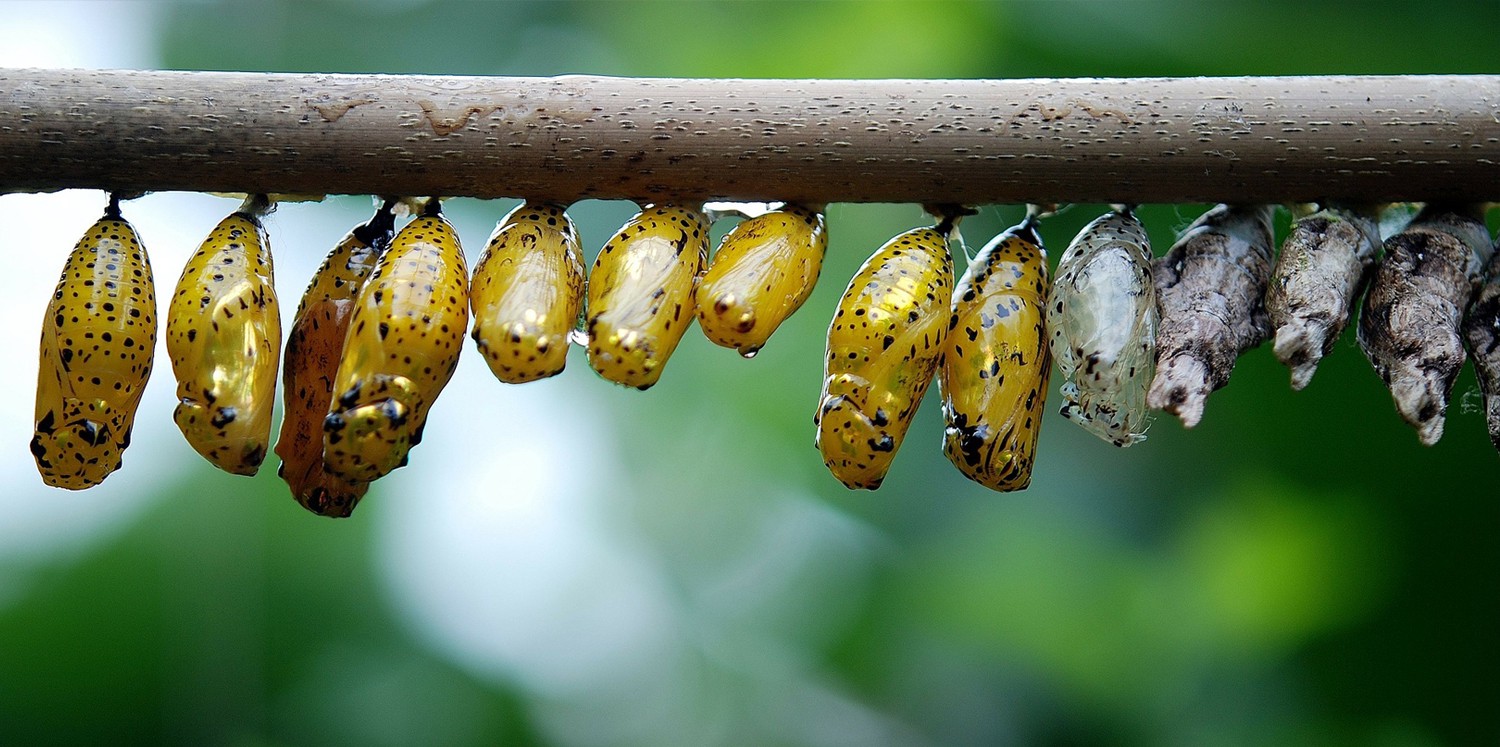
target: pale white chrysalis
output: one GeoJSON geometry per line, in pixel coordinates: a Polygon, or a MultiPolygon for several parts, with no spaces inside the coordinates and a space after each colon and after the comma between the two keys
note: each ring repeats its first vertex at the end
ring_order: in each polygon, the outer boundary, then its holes
{"type": "Polygon", "coordinates": [[[1145,396],[1155,373],[1157,316],[1156,290],[1152,281],[1150,240],[1140,221],[1127,209],[1118,209],[1089,223],[1063,252],[1048,300],[1046,316],[1052,354],[1063,377],[1061,414],[1102,439],[1124,448],[1142,440],[1150,418],[1145,396]]]}

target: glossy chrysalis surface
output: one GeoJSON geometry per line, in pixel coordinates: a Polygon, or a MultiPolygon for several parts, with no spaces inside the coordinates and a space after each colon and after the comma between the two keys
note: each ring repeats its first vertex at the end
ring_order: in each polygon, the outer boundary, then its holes
{"type": "Polygon", "coordinates": [[[505,216],[492,234],[471,279],[472,336],[495,377],[506,383],[523,383],[553,376],[565,368],[570,333],[574,330],[582,307],[585,279],[577,232],[563,205],[544,202],[525,202],[505,216]]]}
{"type": "Polygon", "coordinates": [[[283,419],[275,450],[282,461],[277,473],[287,482],[294,497],[308,510],[324,516],[348,517],[367,490],[369,484],[344,479],[324,469],[323,422],[331,407],[334,381],[343,354],[344,344],[360,289],[373,271],[379,257],[393,239],[396,202],[389,200],[370,221],[352,230],[330,252],[313,277],[296,311],[295,320],[289,330],[283,360],[283,419]]]}
{"type": "Polygon", "coordinates": [[[900,234],[879,248],[856,273],[840,300],[828,333],[824,384],[815,417],[817,445],[830,472],[848,488],[875,489],[881,484],[938,366],[948,330],[953,268],[948,242],[956,223],[951,219],[934,226],[914,229],[900,234]]]}
{"type": "Polygon", "coordinates": [[[333,388],[334,400],[323,423],[325,468],[347,481],[370,482],[405,464],[411,447],[419,443],[431,407],[451,377],[457,365],[469,319],[468,272],[457,233],[441,215],[437,198],[429,200],[423,214],[400,230],[359,292],[333,388]]]}
{"type": "Polygon", "coordinates": [[[763,347],[776,328],[803,305],[811,293],[821,270],[828,239],[822,209],[790,204],[739,223],[725,235],[694,293],[699,324],[708,338],[716,344],[734,349],[750,357],[763,347]]]}
{"type": "Polygon", "coordinates": [[[707,258],[709,222],[698,206],[665,204],[647,205],[602,247],[589,276],[586,307],[589,365],[608,381],[643,390],[655,385],[694,316],[693,285],[707,258]]]}
{"type": "Polygon", "coordinates": [[[112,197],[105,214],[86,231],[69,256],[43,321],[33,437],[29,445],[44,483],[77,491],[99,483],[120,466],[123,450],[128,446],[136,412],[151,372],[157,331],[155,294],[149,259],[132,226],[121,217],[117,199],[112,197]]]}
{"type": "Polygon", "coordinates": [[[263,197],[249,200],[245,207],[222,220],[189,260],[177,284],[168,313],[166,345],[178,384],[174,419],[191,446],[214,465],[235,475],[255,475],[268,449],[281,341],[281,330],[269,242],[260,218],[270,205],[263,197]]]}
{"type": "Polygon", "coordinates": [[[952,303],[953,321],[939,375],[945,420],[944,453],[967,477],[996,491],[1017,491],[1029,486],[1050,371],[1050,356],[1044,308],[1049,288],[1047,259],[1031,218],[993,238],[975,257],[954,290],[952,303]]]}

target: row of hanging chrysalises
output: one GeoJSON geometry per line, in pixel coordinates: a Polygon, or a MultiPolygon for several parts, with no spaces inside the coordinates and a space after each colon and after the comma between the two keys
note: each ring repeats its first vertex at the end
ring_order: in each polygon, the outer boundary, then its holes
{"type": "MultiPolygon", "coordinates": [[[[1063,253],[1054,283],[1038,233],[1039,208],[985,245],[955,284],[950,242],[967,209],[932,205],[933,225],[904,232],[877,249],[848,284],[829,329],[823,391],[815,413],[816,443],[833,475],[850,488],[878,488],[930,383],[936,378],[942,395],[947,456],[968,478],[999,491],[1028,485],[1052,361],[1061,372],[1062,415],[1120,448],[1142,441],[1152,408],[1175,413],[1189,428],[1200,420],[1208,394],[1227,383],[1237,355],[1269,338],[1300,390],[1342,333],[1363,290],[1357,340],[1425,445],[1439,440],[1452,384],[1469,350],[1476,360],[1492,435],[1500,445],[1500,268],[1479,205],[1430,205],[1407,224],[1399,208],[1330,205],[1296,219],[1273,266],[1272,206],[1220,206],[1199,217],[1165,255],[1154,259],[1146,232],[1130,209],[1121,206],[1088,224],[1063,253]]],[[[604,245],[586,277],[576,230],[562,205],[527,201],[500,220],[471,278],[456,234],[436,200],[389,200],[336,246],[314,276],[297,309],[282,360],[285,414],[276,446],[281,474],[301,504],[322,515],[348,516],[371,482],[404,464],[422,434],[428,411],[454,371],[467,329],[498,379],[521,384],[561,372],[570,340],[584,342],[591,367],[608,380],[640,389],[653,386],[695,316],[708,339],[751,357],[807,299],[820,272],[828,235],[821,206],[790,204],[746,218],[727,233],[709,261],[709,219],[698,205],[648,204],[604,245]],[[419,213],[397,233],[398,214],[419,213]]],[[[32,452],[45,483],[74,490],[93,486],[119,467],[153,360],[157,308],[147,253],[113,198],[68,259],[44,322],[32,452]]],[[[190,259],[169,301],[165,340],[179,388],[174,420],[195,450],[226,472],[254,475],[268,448],[282,334],[263,217],[273,203],[257,195],[219,224],[190,259]]]]}

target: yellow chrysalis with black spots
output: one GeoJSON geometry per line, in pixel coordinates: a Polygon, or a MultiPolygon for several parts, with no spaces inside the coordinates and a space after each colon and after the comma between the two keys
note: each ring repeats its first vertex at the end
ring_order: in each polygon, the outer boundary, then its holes
{"type": "Polygon", "coordinates": [[[281,337],[279,310],[273,283],[273,266],[267,235],[259,217],[269,209],[269,201],[259,196],[219,223],[187,262],[170,304],[166,332],[166,345],[178,383],[174,419],[191,446],[213,464],[232,474],[251,475],[256,473],[268,449],[281,337]]]}
{"type": "Polygon", "coordinates": [[[523,383],[553,376],[565,368],[570,333],[574,330],[582,307],[585,279],[577,232],[563,205],[545,202],[525,202],[504,217],[490,237],[470,283],[473,324],[472,336],[494,375],[505,383],[523,383]]]}
{"type": "Polygon", "coordinates": [[[441,216],[438,198],[429,200],[423,214],[401,229],[358,295],[333,389],[335,398],[323,423],[325,468],[348,481],[370,482],[405,464],[410,448],[419,443],[430,408],[452,376],[460,355],[469,317],[468,270],[456,230],[441,216]]]}
{"type": "Polygon", "coordinates": [[[75,490],[96,486],[121,465],[122,452],[128,445],[136,411],[150,375],[157,331],[154,286],[148,257],[132,226],[121,217],[117,198],[112,197],[103,217],[90,227],[69,256],[43,321],[33,439],[29,445],[45,484],[75,490]]]}
{"type": "Polygon", "coordinates": [[[739,223],[723,239],[694,294],[699,326],[713,343],[734,349],[749,358],[761,349],[778,326],[799,309],[809,297],[819,276],[828,240],[822,208],[790,204],[739,223]]]}
{"type": "Polygon", "coordinates": [[[1043,315],[1049,284],[1046,256],[1032,217],[994,238],[975,257],[953,292],[953,320],[939,377],[946,423],[944,453],[968,478],[997,491],[1021,490],[1029,485],[1050,370],[1050,353],[1043,315]]]}
{"type": "Polygon", "coordinates": [[[831,473],[849,488],[876,489],[881,484],[939,364],[949,324],[948,310],[953,282],[953,265],[948,243],[957,219],[946,219],[936,226],[916,229],[897,235],[873,254],[849,282],[828,331],[825,373],[820,403],[814,417],[817,428],[815,441],[831,473]]]}
{"type": "Polygon", "coordinates": [[[587,330],[589,364],[606,380],[643,390],[657,383],[667,362],[694,317],[693,285],[706,260],[709,222],[698,206],[665,204],[647,205],[605,244],[592,267],[587,292],[587,330]]]}
{"type": "Polygon", "coordinates": [[[368,483],[346,480],[325,470],[323,460],[323,422],[331,406],[334,383],[359,291],[374,269],[381,253],[389,246],[394,232],[396,201],[387,201],[370,221],[352,230],[335,246],[314,275],[300,303],[288,335],[283,360],[283,419],[275,451],[282,460],[277,474],[286,481],[298,502],[313,513],[333,517],[348,517],[367,490],[368,483]]]}

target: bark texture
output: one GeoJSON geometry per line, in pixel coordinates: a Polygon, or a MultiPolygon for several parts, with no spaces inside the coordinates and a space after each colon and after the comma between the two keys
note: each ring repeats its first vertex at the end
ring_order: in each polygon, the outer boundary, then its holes
{"type": "Polygon", "coordinates": [[[1482,206],[1429,205],[1408,228],[1384,242],[1385,255],[1363,304],[1358,330],[1360,346],[1393,395],[1399,414],[1418,431],[1422,444],[1433,445],[1441,438],[1452,386],[1466,358],[1460,330],[1461,317],[1476,290],[1484,266],[1493,250],[1482,219],[1482,206]]]}
{"type": "Polygon", "coordinates": [[[979,80],[748,80],[642,79],[577,76],[546,78],[0,69],[0,191],[43,191],[78,187],[130,192],[169,190],[324,194],[331,193],[512,197],[567,202],[582,198],[962,203],[1387,201],[1500,199],[1500,76],[1377,76],[979,80]]]}
{"type": "Polygon", "coordinates": [[[1487,424],[1492,443],[1500,450],[1500,252],[1493,254],[1487,268],[1485,282],[1470,308],[1463,324],[1463,332],[1469,353],[1473,358],[1477,376],[1484,398],[1487,424]]]}
{"type": "Polygon", "coordinates": [[[1301,390],[1308,384],[1323,356],[1329,352],[1348,324],[1353,305],[1375,262],[1381,243],[1375,211],[1332,207],[1297,220],[1284,240],[1264,302],[1275,333],[1274,351],[1279,360],[1290,368],[1292,389],[1301,390]]]}
{"type": "Polygon", "coordinates": [[[1220,205],[1201,216],[1166,254],[1155,260],[1152,267],[1160,312],[1160,325],[1157,340],[1157,372],[1146,397],[1149,406],[1176,414],[1189,429],[1200,421],[1208,394],[1228,384],[1237,355],[1264,342],[1271,332],[1263,301],[1270,275],[1272,255],[1271,205],[1238,206],[1220,205]]]}

